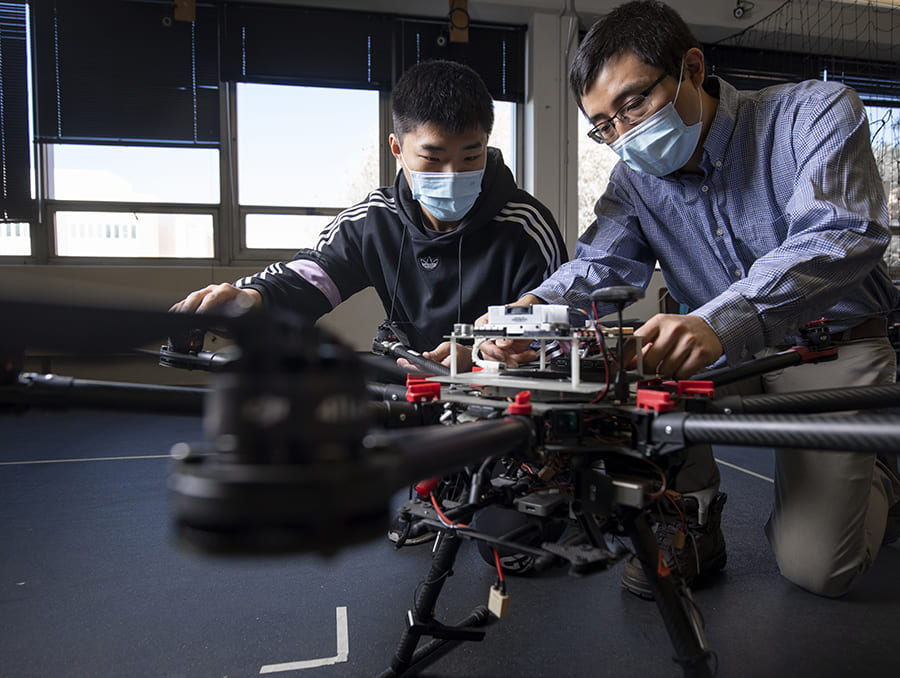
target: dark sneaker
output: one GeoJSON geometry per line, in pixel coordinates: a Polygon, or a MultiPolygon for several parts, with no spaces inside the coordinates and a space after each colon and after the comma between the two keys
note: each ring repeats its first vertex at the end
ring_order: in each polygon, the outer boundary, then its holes
{"type": "MultiPolygon", "coordinates": [[[[697,499],[688,496],[668,495],[662,507],[662,520],[655,528],[657,544],[670,571],[679,575],[688,587],[704,576],[717,572],[725,567],[727,557],[724,536],[721,529],[721,515],[728,496],[720,492],[713,499],[708,509],[706,522],[703,526],[699,525],[697,499]]],[[[622,584],[628,591],[648,600],[654,599],[652,589],[636,556],[632,556],[625,564],[623,569],[622,584]]]]}
{"type": "Polygon", "coordinates": [[[435,540],[436,531],[423,524],[414,521],[415,516],[425,513],[431,513],[429,504],[417,496],[409,500],[399,509],[397,514],[390,524],[387,535],[389,541],[399,546],[410,545],[417,545],[435,540]]]}
{"type": "Polygon", "coordinates": [[[430,497],[432,493],[443,510],[459,505],[467,489],[467,477],[461,472],[440,478],[429,479],[418,484],[412,497],[400,507],[388,530],[388,539],[399,547],[405,545],[415,545],[433,541],[438,532],[434,529],[415,519],[424,517],[436,520],[438,516],[432,505],[430,497]]]}

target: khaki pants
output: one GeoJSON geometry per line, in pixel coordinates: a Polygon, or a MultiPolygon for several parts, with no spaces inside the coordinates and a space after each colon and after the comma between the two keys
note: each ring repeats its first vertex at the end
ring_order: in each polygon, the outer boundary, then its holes
{"type": "MultiPolygon", "coordinates": [[[[875,453],[775,449],[775,503],[765,529],[782,574],[791,581],[816,594],[833,597],[844,595],[872,563],[880,547],[890,506],[900,501],[900,480],[897,475],[897,459],[877,459],[875,453]]],[[[839,358],[831,362],[795,366],[736,385],[730,389],[745,394],[755,392],[778,393],[891,383],[896,379],[896,354],[886,338],[839,342],[839,358]]],[[[686,493],[718,488],[719,476],[710,446],[695,446],[688,451],[687,463],[674,484],[678,491],[686,493]]]]}

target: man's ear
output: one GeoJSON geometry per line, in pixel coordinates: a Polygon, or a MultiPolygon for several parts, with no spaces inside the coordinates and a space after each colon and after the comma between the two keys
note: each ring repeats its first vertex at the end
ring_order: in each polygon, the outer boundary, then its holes
{"type": "Polygon", "coordinates": [[[695,87],[699,87],[705,80],[705,58],[703,53],[700,49],[695,47],[687,51],[684,58],[685,70],[695,87]]]}
{"type": "Polygon", "coordinates": [[[400,155],[401,149],[399,137],[394,133],[389,134],[389,145],[392,153],[397,160],[400,161],[400,155]]]}

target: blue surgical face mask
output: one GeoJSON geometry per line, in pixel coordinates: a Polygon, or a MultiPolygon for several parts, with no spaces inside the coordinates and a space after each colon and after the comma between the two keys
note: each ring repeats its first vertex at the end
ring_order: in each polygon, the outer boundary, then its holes
{"type": "Polygon", "coordinates": [[[411,187],[412,197],[423,207],[438,220],[444,222],[453,222],[461,220],[470,210],[480,194],[484,169],[464,172],[424,172],[411,170],[403,160],[411,177],[411,187]]]}
{"type": "MultiPolygon", "coordinates": [[[[702,129],[702,98],[698,87],[698,95],[700,99],[700,120],[694,125],[686,125],[674,107],[674,100],[608,145],[616,152],[628,166],[637,171],[660,177],[676,171],[685,165],[696,149],[702,129]]],[[[676,92],[675,100],[680,90],[681,79],[676,92]]]]}

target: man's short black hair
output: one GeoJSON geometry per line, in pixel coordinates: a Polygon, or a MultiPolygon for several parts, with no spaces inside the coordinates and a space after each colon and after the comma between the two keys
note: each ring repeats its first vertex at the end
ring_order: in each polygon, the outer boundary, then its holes
{"type": "Polygon", "coordinates": [[[411,66],[401,77],[392,91],[392,108],[394,131],[400,138],[420,125],[430,123],[440,125],[448,134],[462,134],[481,126],[488,135],[492,130],[494,118],[492,98],[480,76],[471,68],[461,63],[444,60],[434,60],[411,66]]]}
{"type": "Polygon", "coordinates": [[[665,4],[656,0],[636,0],[619,6],[593,24],[581,43],[570,68],[569,82],[580,108],[586,88],[593,83],[610,58],[630,49],[644,63],[662,68],[666,74],[679,78],[682,59],[687,51],[700,45],[678,13],[665,4]]]}

